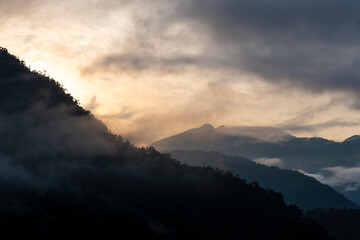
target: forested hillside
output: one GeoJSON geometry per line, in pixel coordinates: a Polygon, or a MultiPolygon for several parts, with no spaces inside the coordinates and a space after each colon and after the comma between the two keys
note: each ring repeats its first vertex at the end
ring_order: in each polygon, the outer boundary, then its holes
{"type": "Polygon", "coordinates": [[[328,231],[330,235],[334,238],[338,240],[356,240],[360,239],[360,231],[359,227],[360,223],[360,210],[348,209],[336,209],[317,209],[306,212],[306,218],[315,220],[323,225],[328,231]]]}
{"type": "Polygon", "coordinates": [[[248,184],[243,180],[231,174],[209,168],[190,167],[158,152],[153,148],[138,148],[109,131],[104,124],[83,108],[56,81],[37,72],[31,71],[19,60],[8,53],[6,49],[0,49],[0,56],[0,233],[1,239],[207,239],[299,239],[315,240],[328,239],[325,230],[313,221],[304,219],[301,211],[295,206],[286,206],[281,194],[261,188],[255,184],[248,184]]]}
{"type": "Polygon", "coordinates": [[[285,201],[289,204],[295,204],[303,209],[326,208],[358,208],[358,205],[350,201],[330,187],[319,182],[313,178],[302,174],[299,172],[292,170],[282,169],[273,166],[271,167],[259,164],[245,158],[237,156],[229,156],[216,152],[206,152],[194,150],[190,151],[177,150],[170,152],[171,156],[184,163],[194,166],[202,166],[203,164],[226,171],[231,171],[249,182],[257,181],[261,187],[272,189],[283,194],[285,201]]]}

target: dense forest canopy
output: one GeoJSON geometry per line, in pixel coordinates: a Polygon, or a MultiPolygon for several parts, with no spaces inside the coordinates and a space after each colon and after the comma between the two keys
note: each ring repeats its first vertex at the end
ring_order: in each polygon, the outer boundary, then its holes
{"type": "Polygon", "coordinates": [[[328,231],[330,236],[338,240],[356,240],[360,239],[360,231],[359,227],[360,223],[360,210],[349,209],[341,208],[333,208],[329,209],[316,209],[306,212],[306,218],[313,219],[322,224],[328,231]]]}

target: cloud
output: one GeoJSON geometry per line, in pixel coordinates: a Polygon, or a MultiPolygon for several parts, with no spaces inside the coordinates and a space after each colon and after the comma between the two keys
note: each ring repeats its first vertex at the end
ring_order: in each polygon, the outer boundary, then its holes
{"type": "Polygon", "coordinates": [[[233,60],[237,66],[260,75],[264,79],[272,82],[287,81],[295,85],[302,86],[315,91],[334,90],[360,90],[360,84],[357,80],[360,72],[356,66],[359,61],[359,46],[356,40],[359,36],[359,22],[360,14],[354,9],[360,5],[355,1],[315,1],[304,0],[295,2],[283,1],[252,1],[248,0],[242,1],[222,1],[214,0],[210,1],[192,0],[179,5],[176,12],[179,19],[203,26],[206,34],[213,39],[213,47],[224,53],[229,53],[229,58],[233,60]]]}
{"type": "MultiPolygon", "coordinates": [[[[165,113],[155,106],[159,102],[154,102],[152,107],[132,110],[128,118],[131,123],[122,121],[123,113],[110,115],[120,117],[119,121],[112,117],[106,119],[99,115],[113,129],[140,144],[147,143],[206,122],[213,122],[210,114],[203,114],[211,110],[220,117],[215,122],[219,124],[244,125],[250,122],[229,120],[242,114],[254,119],[250,124],[261,125],[273,124],[287,131],[299,134],[320,135],[340,140],[349,136],[360,123],[355,117],[340,118],[328,114],[329,109],[342,108],[358,108],[360,101],[360,71],[358,65],[360,58],[360,48],[357,40],[360,35],[360,14],[355,10],[360,3],[353,1],[316,1],[304,0],[293,2],[286,1],[246,0],[242,1],[218,0],[177,0],[169,2],[156,0],[153,8],[142,1],[143,11],[133,11],[133,6],[138,6],[140,2],[135,2],[131,5],[133,29],[127,30],[125,41],[115,41],[111,50],[98,55],[90,62],[79,68],[83,77],[114,79],[119,79],[153,81],[148,92],[153,92],[167,84],[166,91],[177,91],[181,88],[186,92],[191,92],[193,86],[202,87],[204,92],[208,90],[206,82],[231,80],[244,83],[244,77],[249,75],[266,82],[273,88],[269,98],[273,99],[278,98],[290,89],[299,89],[310,92],[309,96],[303,93],[303,97],[315,107],[302,111],[300,101],[295,105],[288,106],[287,112],[277,107],[277,102],[268,109],[282,113],[277,116],[265,117],[264,111],[256,112],[255,108],[264,109],[265,95],[257,96],[258,105],[249,106],[253,96],[240,98],[233,94],[226,96],[226,91],[221,91],[223,98],[216,98],[218,106],[226,106],[226,114],[218,107],[197,110],[202,114],[194,114],[192,110],[194,101],[184,98],[183,103],[177,103],[166,109],[171,113],[165,113]],[[315,101],[314,95],[329,93],[336,94],[332,100],[323,105],[315,101]],[[348,129],[340,138],[336,129],[348,129]],[[285,117],[291,111],[295,112],[295,117],[290,119],[285,117]],[[174,86],[169,82],[184,82],[183,86],[174,86]],[[336,96],[337,92],[346,92],[340,97],[336,96]],[[162,130],[166,126],[168,131],[162,130]]],[[[196,101],[205,105],[208,98],[200,94],[196,101]]],[[[149,86],[139,83],[139,87],[147,88],[149,86]]]]}
{"type": "Polygon", "coordinates": [[[12,1],[4,0],[0,0],[0,20],[1,18],[0,24],[4,24],[5,23],[12,18],[21,16],[22,17],[32,14],[37,11],[37,8],[43,4],[45,0],[10,0],[12,1]]]}
{"type": "MultiPolygon", "coordinates": [[[[343,119],[327,115],[328,110],[340,105],[344,109],[360,107],[358,59],[360,55],[358,45],[359,27],[359,13],[355,10],[359,4],[355,1],[324,0],[316,1],[303,0],[292,2],[282,0],[274,2],[263,0],[250,1],[210,0],[156,0],[152,1],[102,0],[97,1],[69,0],[61,2],[36,0],[0,1],[3,10],[13,8],[18,17],[16,24],[8,24],[7,29],[2,32],[0,41],[12,46],[8,48],[38,70],[46,69],[51,76],[60,81],[82,102],[90,102],[92,96],[97,95],[96,103],[101,110],[95,114],[108,123],[118,134],[129,134],[133,140],[148,135],[162,137],[211,121],[205,113],[190,124],[191,115],[185,111],[194,103],[190,98],[202,91],[208,91],[208,85],[217,81],[246,94],[225,96],[227,91],[218,90],[217,104],[210,99],[211,104],[219,106],[229,104],[226,116],[219,117],[215,124],[238,125],[275,125],[300,134],[314,134],[320,128],[323,137],[343,139],[357,129],[356,113],[343,119]],[[323,110],[315,109],[320,105],[316,98],[321,94],[335,94],[341,91],[347,101],[337,98],[323,110]],[[158,126],[155,120],[151,128],[170,128],[160,136],[153,131],[143,134],[140,130],[145,128],[139,124],[153,121],[158,118],[158,126]],[[302,111],[303,105],[313,105],[312,113],[307,115],[302,111]],[[178,121],[185,119],[186,124],[174,123],[173,113],[179,111],[178,121]],[[333,131],[345,127],[349,132],[339,134],[333,131]],[[292,102],[285,109],[280,102],[292,102]],[[293,97],[291,91],[303,91],[293,97]],[[250,76],[253,89],[248,90],[250,76]],[[330,128],[332,135],[327,134],[325,130],[330,128]],[[179,126],[175,132],[173,125],[179,126]],[[233,81],[239,83],[235,88],[233,81]],[[109,98],[116,99],[116,104],[109,98]],[[130,106],[125,111],[123,106],[130,106]],[[166,114],[165,109],[172,113],[166,114]],[[182,111],[184,118],[179,116],[182,111]]],[[[203,93],[203,98],[196,99],[205,106],[209,100],[203,93]]],[[[220,107],[216,107],[219,116],[223,113],[220,107]]],[[[94,109],[94,105],[88,104],[89,108],[94,109]]]]}
{"type": "Polygon", "coordinates": [[[176,1],[176,4],[167,4],[163,15],[155,16],[140,15],[138,19],[139,29],[145,29],[147,41],[154,51],[149,54],[148,49],[136,48],[136,55],[122,54],[104,56],[100,66],[108,65],[135,71],[162,67],[165,71],[175,66],[185,66],[192,65],[210,69],[217,68],[223,69],[228,67],[257,75],[264,80],[277,83],[287,83],[295,87],[300,87],[317,92],[341,90],[358,93],[360,88],[358,64],[360,60],[360,48],[357,40],[360,34],[359,27],[360,14],[355,10],[360,4],[355,1],[316,1],[302,0],[295,3],[283,0],[274,2],[262,0],[250,1],[189,0],[187,1],[176,1]],[[170,56],[159,57],[159,51],[173,49],[176,45],[183,51],[195,45],[198,49],[198,56],[194,57],[181,56],[178,52],[169,52],[170,56]],[[171,43],[167,41],[178,37],[170,49],[171,43]],[[191,42],[197,37],[200,43],[191,42]],[[191,39],[186,39],[182,35],[189,35],[191,39]],[[175,31],[180,26],[185,26],[179,31],[175,31]]]}
{"type": "Polygon", "coordinates": [[[115,119],[126,120],[132,118],[137,113],[129,109],[125,108],[120,111],[120,112],[113,114],[98,114],[96,115],[102,119],[115,119]]]}
{"type": "Polygon", "coordinates": [[[106,55],[92,63],[91,65],[80,69],[83,76],[96,75],[102,75],[109,71],[113,73],[124,73],[134,75],[143,74],[150,71],[155,71],[163,75],[170,74],[177,74],[192,67],[200,68],[202,67],[209,68],[212,66],[218,66],[218,63],[205,57],[180,55],[173,57],[163,56],[163,57],[147,54],[134,54],[127,53],[123,54],[106,55]]]}
{"type": "Polygon", "coordinates": [[[360,125],[360,121],[345,121],[339,118],[337,119],[328,121],[320,123],[303,125],[297,125],[299,124],[293,125],[290,124],[286,125],[279,125],[279,127],[287,131],[292,131],[313,132],[334,127],[349,127],[358,126],[360,125]]]}
{"type": "Polygon", "coordinates": [[[93,96],[90,101],[91,102],[89,102],[83,107],[86,109],[90,111],[95,111],[96,109],[99,105],[96,100],[97,97],[95,96],[93,96]]]}
{"type": "Polygon", "coordinates": [[[264,165],[269,166],[273,166],[282,167],[283,165],[283,160],[279,158],[269,158],[264,157],[260,158],[254,159],[254,162],[264,165]]]}
{"type": "Polygon", "coordinates": [[[329,185],[333,187],[339,187],[343,188],[343,191],[357,191],[360,187],[360,167],[350,167],[336,166],[338,167],[325,168],[320,171],[321,172],[315,173],[308,173],[304,171],[300,170],[300,172],[309,176],[313,177],[322,183],[329,185]]]}
{"type": "Polygon", "coordinates": [[[236,99],[240,99],[244,96],[227,84],[218,81],[210,82],[205,86],[192,94],[179,104],[167,106],[162,105],[154,106],[138,111],[131,108],[124,108],[120,115],[131,113],[131,123],[127,125],[123,117],[119,118],[118,114],[111,115],[104,118],[100,117],[113,129],[117,132],[121,132],[122,136],[138,144],[149,144],[155,141],[168,136],[196,126],[202,125],[205,121],[214,123],[215,125],[219,125],[227,118],[233,114],[234,107],[240,107],[241,104],[236,103],[236,99]],[[118,116],[117,119],[113,119],[113,116],[118,116]]]}

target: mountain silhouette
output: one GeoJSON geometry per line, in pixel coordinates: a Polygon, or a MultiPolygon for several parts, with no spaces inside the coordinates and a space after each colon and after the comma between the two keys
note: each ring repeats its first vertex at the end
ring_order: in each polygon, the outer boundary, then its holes
{"type": "Polygon", "coordinates": [[[0,231],[1,239],[203,239],[328,239],[325,229],[313,221],[303,218],[303,212],[294,205],[286,205],[281,194],[246,182],[229,172],[225,173],[209,167],[203,168],[191,167],[171,158],[168,154],[161,154],[153,148],[138,148],[116,135],[112,134],[102,122],[98,120],[88,111],[79,106],[78,102],[54,80],[39,73],[28,69],[25,64],[2,48],[0,54],[0,231]]]}
{"type": "MultiPolygon", "coordinates": [[[[286,133],[280,129],[273,128],[253,127],[229,127],[224,131],[224,126],[217,128],[203,127],[191,129],[179,134],[157,141],[152,144],[158,151],[189,150],[216,151],[229,155],[238,155],[252,160],[263,159],[281,159],[281,168],[300,170],[310,174],[319,175],[323,178],[327,178],[329,174],[337,174],[326,169],[339,167],[346,168],[357,168],[360,162],[360,137],[357,135],[349,138],[342,142],[337,142],[321,138],[299,138],[286,133]]],[[[341,181],[334,184],[334,188],[351,200],[360,204],[360,193],[359,184],[351,180],[341,181]]]]}
{"type": "MultiPolygon", "coordinates": [[[[273,158],[280,158],[284,160],[284,167],[309,171],[316,170],[325,166],[337,166],[344,157],[340,158],[341,154],[344,154],[341,144],[321,138],[297,138],[284,132],[280,129],[263,127],[223,127],[215,128],[210,125],[204,125],[204,126],[188,130],[184,132],[155,142],[151,145],[160,151],[169,151],[179,149],[190,150],[218,151],[226,154],[239,155],[252,159],[264,157],[273,158]]],[[[340,163],[352,165],[355,160],[346,159],[340,163]]]]}
{"type": "Polygon", "coordinates": [[[206,166],[210,166],[214,168],[218,168],[227,171],[231,171],[235,174],[237,174],[248,182],[257,181],[261,187],[270,188],[284,195],[284,200],[289,204],[294,204],[304,209],[329,208],[358,208],[358,206],[341,195],[329,186],[322,184],[313,178],[292,170],[281,169],[273,166],[270,167],[256,163],[248,159],[237,156],[229,156],[216,152],[205,152],[197,150],[190,151],[178,150],[169,152],[171,156],[184,163],[194,166],[201,166],[205,163],[206,166]]]}

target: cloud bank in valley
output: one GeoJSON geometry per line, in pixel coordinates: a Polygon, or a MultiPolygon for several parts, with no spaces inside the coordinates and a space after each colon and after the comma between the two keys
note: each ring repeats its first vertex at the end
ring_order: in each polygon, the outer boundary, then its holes
{"type": "Polygon", "coordinates": [[[347,167],[337,166],[337,167],[324,168],[320,172],[316,173],[308,173],[304,171],[300,171],[300,172],[312,177],[323,183],[333,187],[340,187],[342,191],[348,192],[352,192],[356,191],[360,189],[360,166],[351,167],[347,167]]]}

